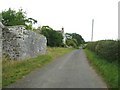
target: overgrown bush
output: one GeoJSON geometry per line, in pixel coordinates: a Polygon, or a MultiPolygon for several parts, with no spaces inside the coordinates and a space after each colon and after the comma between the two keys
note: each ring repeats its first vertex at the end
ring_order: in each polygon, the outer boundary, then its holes
{"type": "Polygon", "coordinates": [[[119,53],[118,48],[118,44],[120,44],[120,41],[108,40],[100,40],[102,41],[91,42],[87,44],[87,48],[92,51],[96,53],[98,55],[110,61],[117,61],[118,59],[118,51],[119,53]]]}

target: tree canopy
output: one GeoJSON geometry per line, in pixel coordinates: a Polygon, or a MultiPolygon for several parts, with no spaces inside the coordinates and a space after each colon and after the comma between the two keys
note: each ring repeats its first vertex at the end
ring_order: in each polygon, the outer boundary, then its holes
{"type": "Polygon", "coordinates": [[[36,22],[38,21],[32,18],[27,18],[26,14],[27,13],[22,10],[24,9],[19,9],[18,11],[14,10],[13,10],[10,8],[7,10],[2,11],[2,19],[3,17],[2,22],[5,26],[9,26],[20,25],[24,25],[27,27],[25,28],[31,29],[32,28],[32,24],[38,23],[36,22]]]}
{"type": "Polygon", "coordinates": [[[59,47],[63,45],[63,37],[62,33],[56,31],[51,28],[52,27],[47,26],[43,26],[41,29],[41,35],[42,33],[45,37],[46,35],[47,41],[47,45],[53,47],[59,47]]]}
{"type": "Polygon", "coordinates": [[[75,48],[77,48],[82,44],[85,42],[81,35],[80,35],[76,33],[67,33],[65,34],[66,40],[66,44],[67,46],[71,46],[75,48]]]}

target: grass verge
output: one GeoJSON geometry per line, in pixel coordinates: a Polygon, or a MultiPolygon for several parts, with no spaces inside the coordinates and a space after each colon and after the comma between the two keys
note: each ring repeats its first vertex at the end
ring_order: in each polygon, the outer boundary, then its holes
{"type": "Polygon", "coordinates": [[[104,80],[107,84],[109,88],[118,88],[118,64],[114,62],[112,63],[111,63],[106,60],[99,57],[99,56],[92,52],[86,49],[85,48],[85,52],[89,61],[91,64],[96,70],[103,78],[104,80]]]}
{"type": "Polygon", "coordinates": [[[47,64],[51,61],[58,57],[59,57],[63,55],[72,51],[73,50],[75,49],[69,48],[48,48],[47,50],[47,54],[45,55],[40,55],[34,58],[33,58],[26,60],[12,61],[14,60],[8,61],[10,60],[3,60],[2,65],[2,87],[8,86],[10,84],[18,80],[19,79],[20,79],[26,75],[27,74],[34,70],[34,69],[39,68],[47,64]]]}

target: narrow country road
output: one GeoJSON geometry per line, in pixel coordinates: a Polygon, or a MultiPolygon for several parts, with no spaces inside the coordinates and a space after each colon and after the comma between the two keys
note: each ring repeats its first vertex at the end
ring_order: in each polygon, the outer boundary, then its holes
{"type": "Polygon", "coordinates": [[[15,83],[7,87],[10,88],[107,88],[107,86],[102,80],[100,76],[96,74],[95,70],[90,66],[85,55],[85,54],[82,49],[80,50],[76,50],[57,59],[52,61],[51,63],[42,68],[36,70],[32,72],[28,75],[23,78],[24,79],[19,80],[15,83]]]}

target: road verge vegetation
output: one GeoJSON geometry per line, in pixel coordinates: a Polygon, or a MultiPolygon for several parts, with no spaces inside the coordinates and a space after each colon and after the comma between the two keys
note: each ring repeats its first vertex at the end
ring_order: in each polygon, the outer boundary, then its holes
{"type": "Polygon", "coordinates": [[[20,60],[16,61],[12,60],[8,60],[7,57],[5,60],[5,57],[2,63],[2,86],[4,87],[10,85],[12,83],[13,83],[19,79],[20,79],[29,73],[37,68],[39,68],[49,63],[56,58],[68,53],[72,51],[73,50],[75,49],[71,48],[52,48],[48,47],[47,52],[45,55],[40,55],[34,58],[32,58],[25,60],[20,60]]]}
{"type": "Polygon", "coordinates": [[[119,42],[111,40],[101,40],[103,41],[92,42],[88,43],[86,48],[85,51],[86,54],[88,59],[91,64],[96,70],[103,78],[104,80],[107,84],[109,88],[118,88],[118,87],[120,88],[118,84],[118,74],[120,71],[120,65],[117,63],[119,63],[118,60],[118,52],[119,54],[118,47],[119,47],[118,44],[119,42]]]}

